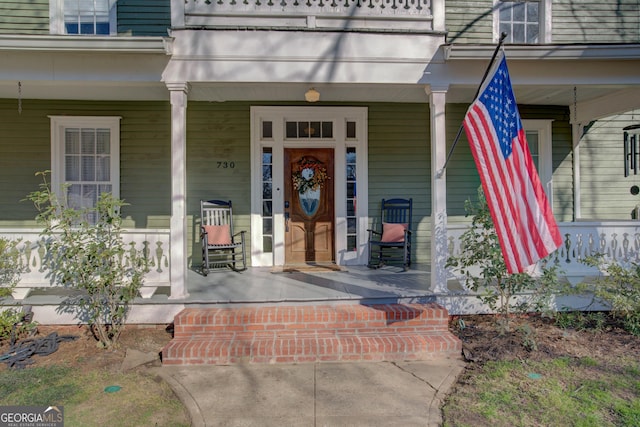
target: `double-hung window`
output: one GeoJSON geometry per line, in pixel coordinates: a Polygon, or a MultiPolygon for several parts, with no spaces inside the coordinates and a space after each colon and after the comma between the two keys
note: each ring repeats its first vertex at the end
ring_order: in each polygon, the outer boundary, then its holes
{"type": "Polygon", "coordinates": [[[78,209],[95,207],[100,194],[107,192],[112,193],[115,198],[119,198],[119,149],[120,117],[88,117],[50,116],[51,122],[51,146],[52,158],[51,181],[52,189],[66,200],[69,207],[78,209]]]}
{"type": "Polygon", "coordinates": [[[51,0],[50,5],[50,25],[52,34],[87,35],[108,35],[117,33],[116,20],[116,0],[51,0]]]}
{"type": "Polygon", "coordinates": [[[494,7],[494,38],[497,40],[502,32],[508,34],[504,43],[527,44],[532,44],[547,43],[551,41],[550,33],[551,13],[551,0],[517,0],[513,1],[501,0],[495,0],[494,7]]]}
{"type": "Polygon", "coordinates": [[[553,192],[552,179],[553,175],[552,158],[552,120],[530,120],[523,119],[522,121],[530,151],[540,179],[552,207],[553,205],[553,192]]]}

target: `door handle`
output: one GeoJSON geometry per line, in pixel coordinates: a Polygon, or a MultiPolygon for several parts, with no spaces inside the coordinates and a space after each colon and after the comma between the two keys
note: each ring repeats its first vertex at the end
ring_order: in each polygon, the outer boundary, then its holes
{"type": "Polygon", "coordinates": [[[284,214],[285,220],[285,232],[288,232],[289,230],[289,226],[290,216],[289,212],[285,212],[284,214]]]}

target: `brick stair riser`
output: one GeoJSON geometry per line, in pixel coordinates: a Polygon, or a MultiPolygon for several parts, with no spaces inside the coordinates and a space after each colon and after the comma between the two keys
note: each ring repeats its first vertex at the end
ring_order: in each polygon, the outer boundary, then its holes
{"type": "Polygon", "coordinates": [[[438,321],[419,323],[396,323],[389,325],[380,322],[368,323],[337,324],[333,323],[329,324],[315,324],[265,325],[208,325],[204,324],[200,325],[183,325],[179,327],[174,327],[174,337],[179,339],[183,337],[202,336],[215,336],[233,333],[258,333],[262,332],[283,333],[294,333],[308,331],[331,331],[347,333],[356,333],[369,330],[375,331],[414,332],[429,332],[448,331],[448,326],[447,322],[438,321]]]}
{"type": "Polygon", "coordinates": [[[421,335],[435,335],[443,331],[438,328],[366,328],[364,329],[346,329],[342,330],[330,329],[324,329],[292,330],[284,331],[280,330],[274,331],[220,331],[215,333],[205,332],[191,332],[191,333],[174,337],[174,340],[233,340],[276,339],[316,337],[321,338],[325,337],[344,336],[398,336],[421,335]]]}
{"type": "Polygon", "coordinates": [[[174,324],[174,338],[163,350],[163,364],[186,364],[289,363],[344,361],[421,360],[443,357],[457,357],[460,353],[462,343],[448,331],[448,315],[445,309],[432,304],[401,305],[397,304],[370,306],[283,306],[222,309],[186,309],[176,316],[174,324]]]}
{"type": "Polygon", "coordinates": [[[179,364],[191,364],[201,360],[211,364],[232,363],[234,359],[241,358],[246,361],[255,363],[259,359],[277,360],[283,357],[289,357],[298,360],[314,360],[319,361],[331,358],[338,360],[367,360],[378,357],[382,360],[416,360],[415,358],[431,358],[457,355],[460,351],[459,341],[451,337],[438,335],[434,336],[414,336],[404,337],[394,336],[382,337],[378,336],[362,337],[340,337],[313,339],[306,338],[278,339],[259,339],[251,341],[177,341],[165,350],[165,358],[179,364]]]}
{"type": "Polygon", "coordinates": [[[420,321],[426,319],[442,319],[447,317],[446,310],[438,307],[423,307],[378,305],[374,306],[351,308],[342,310],[329,306],[307,307],[274,307],[254,309],[250,308],[242,309],[219,309],[215,310],[209,309],[189,309],[185,310],[175,318],[175,325],[188,324],[222,324],[235,325],[279,323],[283,324],[316,322],[321,323],[359,321],[377,321],[388,323],[403,321],[420,321]]]}

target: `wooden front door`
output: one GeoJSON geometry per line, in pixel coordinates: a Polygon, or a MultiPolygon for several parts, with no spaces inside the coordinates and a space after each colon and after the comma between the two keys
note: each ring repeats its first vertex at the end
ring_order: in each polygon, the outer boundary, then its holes
{"type": "Polygon", "coordinates": [[[290,148],[284,150],[285,216],[285,264],[292,264],[334,262],[334,189],[333,168],[334,152],[333,148],[311,149],[290,148]]]}

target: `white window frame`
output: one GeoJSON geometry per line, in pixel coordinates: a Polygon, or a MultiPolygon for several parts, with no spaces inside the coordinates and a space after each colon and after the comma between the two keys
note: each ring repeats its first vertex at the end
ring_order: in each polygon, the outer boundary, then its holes
{"type": "MultiPolygon", "coordinates": [[[[552,0],[539,0],[539,35],[538,44],[552,43],[552,0]]],[[[500,14],[499,16],[501,0],[494,0],[493,7],[493,39],[494,43],[498,43],[500,36],[500,14]]]]}
{"type": "MultiPolygon", "coordinates": [[[[66,35],[64,16],[64,0],[50,0],[50,9],[49,13],[50,21],[50,34],[66,35]]],[[[108,0],[109,14],[109,36],[117,35],[117,0],[108,0]]],[[[92,36],[90,35],[73,34],[71,35],[84,36],[92,36]]]]}
{"type": "Polygon", "coordinates": [[[550,205],[553,211],[553,177],[552,148],[552,127],[553,119],[548,119],[540,120],[522,119],[523,129],[527,132],[538,132],[538,147],[539,151],[538,155],[539,163],[539,167],[538,174],[543,187],[549,200],[550,205]]]}
{"type": "Polygon", "coordinates": [[[110,167],[110,181],[112,190],[111,192],[115,199],[119,199],[120,195],[119,191],[120,187],[120,123],[121,117],[115,116],[49,116],[51,123],[51,183],[52,189],[61,199],[65,198],[62,192],[64,182],[65,164],[65,153],[64,149],[65,139],[65,129],[70,128],[108,128],[110,131],[110,154],[111,158],[110,167]]]}

